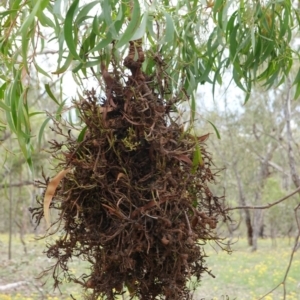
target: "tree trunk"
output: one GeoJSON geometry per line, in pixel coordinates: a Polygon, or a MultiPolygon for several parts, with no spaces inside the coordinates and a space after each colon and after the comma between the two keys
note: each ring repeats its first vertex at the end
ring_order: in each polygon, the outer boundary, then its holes
{"type": "MultiPolygon", "coordinates": [[[[251,215],[249,210],[248,209],[244,209],[245,220],[247,231],[247,235],[248,245],[251,246],[253,245],[253,231],[251,219],[251,215]]],[[[246,206],[245,195],[244,197],[244,192],[241,179],[238,172],[237,173],[237,168],[236,161],[233,165],[233,168],[237,182],[238,186],[239,198],[239,204],[242,206],[246,206]]]]}
{"type": "MultiPolygon", "coordinates": [[[[288,89],[287,96],[285,100],[284,113],[286,121],[286,128],[287,132],[286,135],[288,147],[288,158],[292,180],[296,188],[300,187],[300,178],[298,173],[296,169],[297,164],[293,151],[292,145],[293,139],[291,125],[291,95],[290,97],[291,90],[291,86],[289,86],[288,89]]],[[[298,227],[298,233],[295,240],[295,243],[298,243],[298,241],[300,233],[300,229],[298,227]]],[[[297,250],[300,246],[300,245],[298,245],[297,250]]],[[[298,194],[300,195],[300,191],[298,194]]],[[[297,219],[297,215],[296,213],[296,217],[297,219]]],[[[300,222],[300,220],[297,221],[300,222]]]]}

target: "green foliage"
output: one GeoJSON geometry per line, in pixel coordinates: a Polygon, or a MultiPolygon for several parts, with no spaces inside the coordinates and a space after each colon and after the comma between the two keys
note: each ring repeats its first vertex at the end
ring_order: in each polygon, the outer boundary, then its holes
{"type": "MultiPolygon", "coordinates": [[[[191,101],[191,107],[195,108],[195,98],[191,97],[199,85],[206,82],[211,83],[214,93],[217,84],[221,84],[223,73],[231,68],[233,81],[245,92],[245,102],[249,97],[254,83],[260,82],[267,88],[282,83],[289,73],[294,60],[299,58],[299,54],[291,48],[292,37],[299,31],[299,13],[290,0],[278,1],[228,1],[224,0],[208,1],[198,1],[180,0],[173,4],[168,0],[149,3],[136,0],[110,0],[87,2],[77,0],[69,2],[64,0],[51,1],[47,0],[29,1],[16,0],[8,2],[0,8],[0,56],[3,63],[0,72],[0,108],[5,111],[8,126],[17,135],[21,149],[30,164],[31,150],[30,120],[26,96],[30,83],[26,78],[41,76],[50,81],[52,76],[46,72],[37,58],[37,53],[46,51],[51,43],[55,45],[53,51],[57,52],[57,61],[54,66],[53,75],[63,76],[70,68],[78,83],[88,76],[90,68],[96,67],[96,71],[100,73],[100,63],[108,61],[112,54],[121,63],[126,53],[129,41],[142,38],[148,54],[143,67],[146,74],[161,62],[167,66],[161,75],[171,78],[167,101],[173,97],[191,101]]],[[[294,81],[296,88],[295,98],[300,94],[299,72],[294,81]]],[[[62,100],[53,98],[48,83],[44,86],[48,94],[59,106],[62,100]]],[[[191,117],[193,122],[195,110],[193,109],[191,117]]]]}
{"type": "MultiPolygon", "coordinates": [[[[291,229],[296,227],[294,213],[294,208],[297,203],[296,197],[292,197],[282,202],[277,205],[266,211],[266,215],[265,220],[267,224],[268,230],[274,232],[275,235],[281,234],[286,235],[291,229]]],[[[262,199],[264,204],[268,204],[276,201],[280,199],[286,195],[286,192],[281,189],[279,181],[275,178],[268,178],[265,185],[262,199]]]]}
{"type": "Polygon", "coordinates": [[[281,188],[279,183],[279,181],[272,177],[267,179],[264,187],[263,196],[263,202],[264,204],[268,204],[273,202],[281,198],[286,194],[281,188]]]}

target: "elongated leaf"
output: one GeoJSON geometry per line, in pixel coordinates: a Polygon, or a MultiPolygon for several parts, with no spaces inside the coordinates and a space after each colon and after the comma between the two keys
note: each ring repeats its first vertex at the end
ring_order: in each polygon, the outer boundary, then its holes
{"type": "Polygon", "coordinates": [[[59,105],[59,103],[55,96],[53,94],[50,88],[49,84],[45,84],[45,89],[49,97],[58,105],[59,105]]]}
{"type": "Polygon", "coordinates": [[[102,39],[101,40],[94,48],[89,51],[91,53],[97,51],[98,51],[103,48],[104,48],[110,44],[112,42],[113,38],[111,33],[109,31],[106,36],[106,38],[102,39]]]}
{"type": "Polygon", "coordinates": [[[71,169],[66,169],[61,171],[53,178],[52,178],[48,185],[45,193],[44,202],[44,216],[46,221],[47,227],[48,228],[49,228],[51,224],[50,219],[50,214],[49,210],[52,199],[55,194],[57,188],[60,182],[71,169]]]}
{"type": "Polygon", "coordinates": [[[16,9],[12,9],[14,10],[8,10],[0,12],[0,16],[5,17],[5,16],[13,13],[18,12],[18,10],[16,9]]]}
{"type": "Polygon", "coordinates": [[[196,107],[196,100],[194,94],[192,94],[191,99],[191,123],[193,123],[195,119],[196,107]]]}
{"type": "Polygon", "coordinates": [[[139,2],[138,0],[134,0],[134,5],[133,10],[131,15],[131,19],[127,27],[124,32],[119,39],[119,40],[116,45],[117,48],[119,48],[123,46],[129,42],[132,38],[140,23],[141,12],[139,2]]]}
{"type": "Polygon", "coordinates": [[[66,98],[65,100],[61,102],[57,109],[55,118],[57,119],[55,120],[60,120],[61,118],[61,113],[67,100],[66,98]]]}
{"type": "Polygon", "coordinates": [[[65,61],[63,66],[54,72],[51,73],[53,74],[57,74],[57,75],[65,72],[69,67],[73,59],[73,57],[71,53],[69,53],[69,54],[65,61]]]}
{"type": "Polygon", "coordinates": [[[164,43],[166,43],[173,42],[175,29],[174,26],[173,20],[171,16],[166,12],[164,12],[164,13],[166,20],[166,27],[164,39],[163,38],[164,43]]]}
{"type": "Polygon", "coordinates": [[[293,85],[296,85],[296,91],[295,89],[294,99],[297,99],[300,95],[300,68],[297,74],[293,83],[293,85]]]}
{"type": "Polygon", "coordinates": [[[38,19],[43,26],[46,27],[50,27],[55,28],[55,25],[53,21],[48,17],[47,17],[43,11],[39,12],[37,16],[38,16],[38,19]]]}
{"type": "Polygon", "coordinates": [[[145,35],[147,22],[148,20],[148,11],[146,11],[143,16],[141,23],[139,27],[135,33],[132,37],[131,39],[133,40],[137,40],[141,38],[145,35]]]}
{"type": "Polygon", "coordinates": [[[22,47],[21,45],[22,51],[22,55],[24,66],[26,70],[27,73],[29,73],[29,71],[27,61],[28,48],[30,39],[29,34],[29,32],[26,32],[22,33],[22,47]]]}
{"type": "Polygon", "coordinates": [[[45,128],[48,123],[51,119],[50,117],[47,117],[42,124],[39,131],[38,136],[38,147],[40,150],[41,146],[42,139],[44,132],[45,128]]]}
{"type": "Polygon", "coordinates": [[[45,0],[37,0],[35,5],[33,9],[28,17],[26,17],[25,21],[22,25],[20,29],[20,34],[21,32],[24,36],[27,33],[28,29],[32,24],[32,23],[34,20],[35,16],[36,16],[38,11],[45,0]]]}
{"type": "Polygon", "coordinates": [[[66,43],[70,52],[73,56],[75,58],[81,61],[81,59],[77,53],[76,48],[77,43],[76,41],[77,39],[73,36],[76,35],[75,29],[73,25],[73,22],[74,16],[78,6],[79,0],[74,0],[67,13],[66,16],[64,27],[64,35],[66,43]]]}
{"type": "Polygon", "coordinates": [[[81,131],[78,136],[77,140],[78,142],[82,142],[84,139],[85,134],[87,129],[87,126],[85,126],[81,131]]]}
{"type": "Polygon", "coordinates": [[[93,9],[95,5],[99,4],[99,1],[94,1],[92,2],[87,4],[81,8],[75,20],[75,23],[78,24],[79,24],[86,19],[87,16],[91,9],[93,9]]]}
{"type": "Polygon", "coordinates": [[[51,76],[41,67],[37,64],[36,60],[33,60],[34,65],[37,71],[50,79],[51,79],[51,76]]]}
{"type": "Polygon", "coordinates": [[[212,126],[214,129],[218,139],[222,139],[221,138],[220,134],[217,128],[211,121],[207,120],[212,126]]]}
{"type": "Polygon", "coordinates": [[[192,173],[194,173],[197,169],[198,167],[203,165],[203,161],[201,151],[198,143],[196,142],[195,146],[195,150],[193,156],[193,164],[192,173]]]}
{"type": "Polygon", "coordinates": [[[10,112],[10,107],[5,104],[4,102],[0,100],[0,108],[1,108],[7,111],[8,112],[10,112]]]}

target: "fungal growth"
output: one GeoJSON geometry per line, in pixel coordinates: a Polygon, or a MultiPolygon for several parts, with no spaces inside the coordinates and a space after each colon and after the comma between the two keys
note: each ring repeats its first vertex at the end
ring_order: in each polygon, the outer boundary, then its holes
{"type": "MultiPolygon", "coordinates": [[[[214,175],[211,169],[211,158],[206,149],[205,140],[206,136],[196,137],[184,131],[171,115],[174,105],[181,100],[174,97],[171,101],[166,101],[164,97],[167,87],[166,79],[162,80],[157,72],[146,74],[141,70],[145,57],[140,41],[130,42],[129,53],[124,61],[124,65],[130,72],[125,72],[111,63],[114,68],[111,73],[103,63],[101,67],[103,79],[106,86],[104,98],[100,101],[94,90],[87,91],[85,97],[75,103],[80,113],[83,129],[77,138],[63,132],[63,123],[56,123],[56,134],[62,136],[63,142],[51,141],[52,155],[57,163],[56,167],[57,173],[65,170],[52,198],[49,208],[58,212],[58,219],[51,222],[59,224],[59,238],[47,246],[46,255],[55,262],[48,272],[52,272],[55,288],[65,280],[82,285],[88,299],[121,299],[117,296],[126,293],[126,299],[164,299],[173,300],[192,299],[186,282],[193,277],[200,281],[201,276],[208,271],[205,265],[203,246],[208,240],[218,240],[215,230],[219,216],[226,218],[221,199],[213,195],[209,188],[214,182],[214,175]],[[77,277],[69,271],[68,264],[76,256],[88,262],[91,269],[77,277]],[[202,163],[195,161],[194,156],[196,149],[201,149],[202,163]]],[[[40,203],[33,211],[33,216],[38,223],[44,214],[44,203],[40,203]]],[[[163,61],[156,59],[157,68],[163,69],[163,61]]],[[[50,182],[46,180],[43,184],[45,191],[50,182]]]]}

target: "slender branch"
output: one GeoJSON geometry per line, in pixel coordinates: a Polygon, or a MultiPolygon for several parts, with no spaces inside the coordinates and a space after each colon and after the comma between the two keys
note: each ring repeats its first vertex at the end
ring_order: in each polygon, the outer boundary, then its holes
{"type": "Polygon", "coordinates": [[[27,185],[32,185],[36,184],[32,181],[25,181],[23,182],[18,183],[6,184],[2,184],[0,185],[0,189],[2,189],[6,187],[19,187],[27,185]]]}
{"type": "Polygon", "coordinates": [[[291,267],[294,255],[298,247],[299,240],[300,238],[300,225],[297,214],[297,210],[300,208],[300,204],[298,204],[295,208],[294,210],[295,214],[296,224],[297,222],[298,232],[295,241],[293,249],[291,254],[290,257],[289,263],[285,273],[285,274],[282,284],[283,282],[284,295],[284,299],[286,299],[286,280],[291,267]]]}
{"type": "Polygon", "coordinates": [[[258,300],[262,300],[263,299],[268,295],[275,291],[282,283],[281,281],[278,285],[277,285],[271,290],[258,299],[258,300]]]}
{"type": "Polygon", "coordinates": [[[274,291],[280,286],[283,285],[283,299],[286,299],[286,281],[293,261],[294,255],[298,247],[298,245],[300,238],[300,223],[297,215],[297,211],[300,207],[300,204],[299,204],[294,208],[296,223],[297,223],[298,231],[295,241],[294,246],[292,250],[287,268],[285,272],[283,280],[271,290],[260,298],[257,300],[261,300],[263,299],[274,291]]]}
{"type": "Polygon", "coordinates": [[[289,194],[282,198],[277,201],[274,202],[264,206],[240,206],[229,208],[227,208],[223,211],[227,211],[239,209],[267,209],[280,203],[289,198],[295,194],[299,192],[300,192],[300,187],[298,187],[298,188],[289,194]]]}

